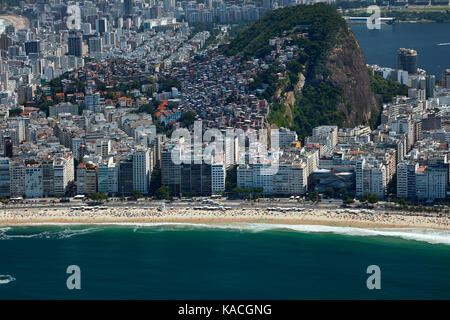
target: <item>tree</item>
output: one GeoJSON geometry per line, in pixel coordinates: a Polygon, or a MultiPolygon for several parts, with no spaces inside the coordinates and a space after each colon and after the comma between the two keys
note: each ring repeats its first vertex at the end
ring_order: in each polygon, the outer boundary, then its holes
{"type": "Polygon", "coordinates": [[[195,111],[189,110],[181,115],[179,121],[182,123],[183,127],[188,127],[194,124],[195,119],[197,115],[195,111]]]}
{"type": "Polygon", "coordinates": [[[353,204],[354,202],[354,200],[352,198],[348,197],[347,197],[343,199],[343,204],[348,205],[353,204]]]}
{"type": "Polygon", "coordinates": [[[327,187],[325,190],[324,195],[328,198],[333,198],[334,196],[334,189],[331,187],[327,187]]]}
{"type": "Polygon", "coordinates": [[[91,200],[106,200],[107,198],[106,194],[102,192],[96,192],[98,193],[94,193],[88,194],[88,198],[91,200]]]}
{"type": "Polygon", "coordinates": [[[169,199],[170,195],[169,188],[166,186],[161,186],[161,187],[157,189],[155,195],[157,199],[169,199]]]}
{"type": "Polygon", "coordinates": [[[137,190],[133,190],[132,193],[133,197],[137,199],[142,198],[143,196],[141,192],[137,190]]]}
{"type": "Polygon", "coordinates": [[[376,194],[370,194],[368,197],[368,202],[372,204],[374,204],[378,202],[378,198],[376,194]]]}

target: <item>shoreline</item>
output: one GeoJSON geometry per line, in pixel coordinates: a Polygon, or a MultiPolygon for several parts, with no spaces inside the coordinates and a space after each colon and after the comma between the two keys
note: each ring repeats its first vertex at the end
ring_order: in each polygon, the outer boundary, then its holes
{"type": "Polygon", "coordinates": [[[446,230],[450,230],[450,216],[413,216],[396,214],[391,212],[360,213],[358,214],[337,212],[329,209],[316,209],[311,212],[289,212],[271,211],[255,208],[243,210],[237,209],[222,211],[214,211],[183,209],[173,209],[159,212],[156,208],[125,208],[113,207],[106,210],[92,209],[88,211],[76,210],[69,208],[55,208],[51,209],[33,208],[25,210],[7,209],[0,209],[0,227],[15,226],[46,225],[57,224],[79,225],[112,224],[126,224],[130,225],[139,224],[190,224],[207,225],[236,224],[299,225],[317,225],[334,227],[367,228],[381,229],[386,228],[404,228],[446,230]]]}
{"type": "Polygon", "coordinates": [[[20,16],[9,14],[0,14],[0,19],[2,19],[6,21],[15,26],[16,29],[29,29],[30,27],[30,23],[27,17],[20,16]]]}

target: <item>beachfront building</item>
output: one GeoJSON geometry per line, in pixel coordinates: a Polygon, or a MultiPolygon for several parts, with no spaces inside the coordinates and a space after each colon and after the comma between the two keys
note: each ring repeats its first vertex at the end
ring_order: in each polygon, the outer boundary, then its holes
{"type": "Polygon", "coordinates": [[[116,195],[119,189],[118,186],[118,166],[113,162],[113,158],[111,158],[106,162],[98,165],[98,192],[102,192],[106,194],[112,195],[116,195]]]}
{"type": "Polygon", "coordinates": [[[66,154],[64,155],[55,155],[53,167],[54,170],[53,175],[54,178],[53,183],[53,194],[55,195],[64,196],[68,190],[69,185],[73,182],[75,177],[74,170],[74,160],[72,154],[66,154]]]}
{"type": "Polygon", "coordinates": [[[119,163],[118,174],[118,192],[121,196],[130,195],[133,190],[133,163],[131,155],[127,155],[121,159],[119,163]]]}
{"type": "Polygon", "coordinates": [[[410,161],[401,161],[397,166],[397,197],[407,199],[414,200],[416,197],[416,172],[419,166],[418,163],[410,161]]]}
{"type": "Polygon", "coordinates": [[[77,193],[86,195],[88,194],[92,194],[97,192],[97,168],[94,164],[90,163],[80,163],[77,168],[77,193]]]}
{"type": "Polygon", "coordinates": [[[165,146],[161,152],[161,181],[162,185],[167,186],[171,194],[177,195],[180,193],[181,173],[181,166],[172,160],[172,155],[175,159],[179,159],[181,155],[181,151],[179,149],[175,148],[175,144],[170,144],[165,146]]]}
{"type": "Polygon", "coordinates": [[[387,182],[386,167],[379,160],[372,158],[364,158],[357,161],[355,168],[356,182],[356,197],[366,194],[375,194],[379,199],[383,199],[385,195],[386,191],[387,182]]]}
{"type": "Polygon", "coordinates": [[[25,171],[25,194],[26,198],[43,198],[43,173],[41,165],[37,163],[27,164],[25,171]]]}
{"type": "Polygon", "coordinates": [[[448,180],[448,164],[435,164],[423,167],[419,167],[416,171],[416,193],[418,200],[427,200],[444,199],[446,195],[448,180]]]}
{"type": "Polygon", "coordinates": [[[237,188],[263,188],[263,193],[267,195],[279,195],[306,194],[308,183],[308,170],[307,163],[302,160],[297,160],[292,162],[288,161],[279,163],[277,170],[272,171],[269,164],[258,163],[252,164],[242,164],[237,167],[237,188]]]}
{"type": "Polygon", "coordinates": [[[215,163],[211,165],[211,193],[213,194],[217,194],[225,191],[226,170],[224,164],[222,163],[215,163]]]}
{"type": "Polygon", "coordinates": [[[10,188],[10,196],[13,197],[23,197],[25,194],[25,167],[23,162],[21,161],[12,161],[10,165],[10,177],[11,181],[10,188]]]}
{"type": "Polygon", "coordinates": [[[152,163],[151,154],[150,150],[146,148],[142,148],[140,147],[134,152],[132,156],[133,166],[133,190],[137,190],[143,194],[148,194],[149,192],[150,179],[152,170],[151,163],[152,163]]]}
{"type": "Polygon", "coordinates": [[[198,163],[193,162],[189,163],[185,163],[181,164],[180,172],[181,174],[181,181],[180,188],[181,194],[186,193],[191,193],[199,195],[210,195],[212,191],[212,165],[204,162],[198,163]]]}
{"type": "Polygon", "coordinates": [[[0,158],[0,196],[4,196],[5,197],[10,196],[10,162],[9,158],[0,158]]]}

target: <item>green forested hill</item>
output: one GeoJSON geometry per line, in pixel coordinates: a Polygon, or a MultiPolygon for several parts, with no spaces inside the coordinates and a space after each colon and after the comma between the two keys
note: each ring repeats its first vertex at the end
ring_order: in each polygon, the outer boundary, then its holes
{"type": "Polygon", "coordinates": [[[287,126],[295,130],[302,137],[309,135],[315,126],[329,124],[352,126],[368,122],[373,111],[378,111],[371,87],[364,56],[352,32],[345,21],[333,7],[320,3],[313,5],[302,5],[274,10],[267,13],[258,21],[242,32],[227,45],[223,46],[222,51],[228,55],[239,55],[244,60],[254,57],[263,59],[275,48],[269,44],[269,39],[288,36],[297,33],[306,33],[307,37],[293,37],[291,42],[299,47],[295,60],[288,63],[285,71],[274,64],[262,74],[256,77],[254,86],[258,87],[261,82],[270,85],[260,96],[272,103],[271,111],[268,120],[270,124],[278,126],[287,126]],[[281,97],[285,97],[287,91],[291,91],[298,79],[298,71],[304,74],[305,80],[302,91],[294,92],[295,97],[294,104],[286,105],[281,97]],[[272,75],[283,71],[286,77],[281,81],[272,75]]]}

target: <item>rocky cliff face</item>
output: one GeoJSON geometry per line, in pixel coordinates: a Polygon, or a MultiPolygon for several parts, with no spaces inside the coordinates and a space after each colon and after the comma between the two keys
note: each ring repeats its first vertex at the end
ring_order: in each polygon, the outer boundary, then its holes
{"type": "Polygon", "coordinates": [[[326,55],[325,66],[327,70],[326,74],[315,74],[316,79],[321,78],[337,87],[343,88],[343,102],[337,105],[337,110],[345,114],[346,118],[345,124],[348,126],[354,126],[365,122],[370,118],[371,112],[376,109],[376,100],[370,86],[370,80],[364,56],[362,51],[352,31],[348,28],[348,33],[340,33],[340,38],[336,40],[336,44],[326,55]]]}

